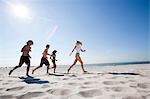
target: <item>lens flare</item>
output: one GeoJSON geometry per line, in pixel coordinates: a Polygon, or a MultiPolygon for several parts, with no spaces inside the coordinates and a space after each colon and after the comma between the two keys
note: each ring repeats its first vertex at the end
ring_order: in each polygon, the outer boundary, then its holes
{"type": "Polygon", "coordinates": [[[29,11],[27,7],[23,5],[13,5],[12,8],[13,14],[17,17],[24,18],[28,18],[29,16],[29,11]]]}

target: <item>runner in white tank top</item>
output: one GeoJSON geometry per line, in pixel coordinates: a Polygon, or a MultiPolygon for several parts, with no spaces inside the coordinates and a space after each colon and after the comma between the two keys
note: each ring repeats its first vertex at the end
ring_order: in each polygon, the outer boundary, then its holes
{"type": "Polygon", "coordinates": [[[70,70],[77,62],[78,60],[81,64],[81,66],[84,73],[88,72],[86,71],[85,70],[83,66],[83,62],[80,56],[80,52],[85,52],[87,50],[83,50],[81,47],[82,43],[83,42],[77,41],[75,47],[74,48],[70,54],[71,57],[71,54],[72,54],[74,50],[76,50],[76,54],[75,59],[73,64],[69,67],[68,72],[68,74],[70,70]]]}
{"type": "Polygon", "coordinates": [[[75,49],[77,54],[78,52],[80,54],[81,49],[81,45],[76,45],[75,49]]]}

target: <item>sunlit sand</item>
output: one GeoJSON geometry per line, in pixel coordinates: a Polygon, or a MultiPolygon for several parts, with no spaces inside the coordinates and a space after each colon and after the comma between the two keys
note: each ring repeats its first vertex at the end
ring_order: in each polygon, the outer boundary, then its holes
{"type": "MultiPolygon", "coordinates": [[[[8,73],[11,68],[5,67],[1,67],[0,70],[0,99],[149,99],[150,97],[150,68],[149,64],[145,64],[147,65],[136,65],[114,66],[87,66],[86,68],[89,72],[90,73],[83,74],[79,66],[74,67],[70,72],[70,74],[67,74],[66,71],[68,67],[59,67],[58,65],[57,73],[53,74],[53,70],[50,71],[50,75],[46,74],[46,67],[40,69],[36,71],[34,75],[31,75],[34,77],[26,77],[25,75],[26,71],[26,67],[22,67],[13,72],[11,76],[8,76],[8,73]]],[[[30,70],[30,75],[31,73],[32,68],[33,70],[33,66],[30,70]]]]}

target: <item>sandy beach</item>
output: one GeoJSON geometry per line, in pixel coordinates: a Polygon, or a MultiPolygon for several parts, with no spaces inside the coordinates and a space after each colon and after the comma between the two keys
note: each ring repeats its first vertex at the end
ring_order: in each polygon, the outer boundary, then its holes
{"type": "MultiPolygon", "coordinates": [[[[25,76],[26,71],[26,67],[22,67],[13,72],[11,76],[8,76],[8,73],[10,69],[11,71],[11,67],[1,67],[0,70],[0,99],[150,99],[150,64],[144,64],[140,65],[135,65],[113,66],[87,66],[86,69],[90,72],[86,74],[82,73],[80,66],[77,66],[73,68],[70,72],[70,74],[65,73],[68,67],[58,67],[57,72],[58,73],[52,74],[53,70],[50,70],[51,74],[46,74],[46,66],[36,71],[30,78],[25,76]]],[[[31,75],[31,70],[34,68],[32,67],[31,66],[30,73],[31,75]]]]}

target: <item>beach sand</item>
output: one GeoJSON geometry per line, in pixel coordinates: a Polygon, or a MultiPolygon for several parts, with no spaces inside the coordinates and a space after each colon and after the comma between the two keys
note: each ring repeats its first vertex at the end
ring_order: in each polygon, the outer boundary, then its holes
{"type": "MultiPolygon", "coordinates": [[[[25,76],[26,72],[26,67],[22,67],[13,72],[11,76],[8,76],[8,72],[13,68],[7,67],[1,67],[0,70],[0,99],[150,99],[150,64],[144,64],[140,65],[135,65],[113,66],[87,66],[86,69],[90,72],[86,74],[82,74],[81,67],[79,66],[75,66],[70,72],[70,74],[65,73],[68,67],[58,67],[57,72],[56,74],[52,74],[53,70],[50,70],[51,74],[50,75],[46,74],[46,66],[34,72],[36,73],[30,76],[34,76],[32,77],[27,77],[25,76]]],[[[31,75],[31,70],[34,68],[32,67],[31,66],[30,73],[31,75]]]]}

